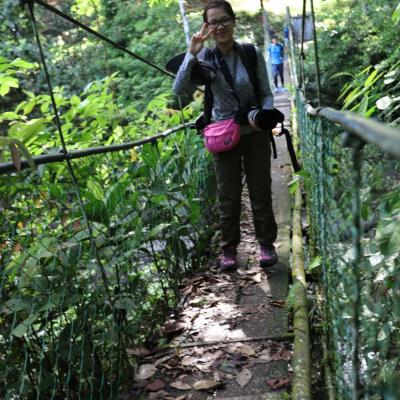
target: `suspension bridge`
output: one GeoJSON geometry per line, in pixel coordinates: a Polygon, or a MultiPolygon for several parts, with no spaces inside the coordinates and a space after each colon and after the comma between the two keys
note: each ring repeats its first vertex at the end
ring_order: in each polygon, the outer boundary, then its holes
{"type": "Polygon", "coordinates": [[[146,139],[69,151],[60,119],[63,109],[58,106],[35,18],[35,7],[41,7],[171,78],[172,74],[41,0],[24,1],[31,22],[51,100],[56,130],[61,148],[59,152],[0,164],[0,183],[7,188],[2,199],[1,266],[1,397],[7,399],[210,399],[233,400],[282,399],[290,393],[294,400],[312,399],[312,393],[331,399],[391,398],[386,393],[399,393],[396,365],[387,361],[398,358],[398,332],[390,328],[397,302],[399,262],[398,250],[391,240],[398,232],[398,216],[386,214],[385,204],[394,201],[399,185],[400,134],[395,128],[353,114],[320,106],[315,109],[305,96],[303,37],[297,45],[290,31],[289,56],[285,70],[291,90],[275,95],[275,104],[286,116],[285,126],[290,127],[302,168],[298,174],[293,173],[284,138],[274,131],[279,158],[272,160],[273,202],[279,228],[277,247],[279,262],[267,272],[259,268],[248,196],[244,188],[242,203],[242,240],[239,250],[239,271],[222,275],[215,266],[215,187],[209,159],[181,109],[181,124],[146,139]],[[374,384],[379,369],[388,368],[386,386],[374,384]],[[316,344],[320,352],[316,363],[310,351],[316,344]],[[388,348],[381,348],[382,336],[391,337],[388,348]],[[312,331],[322,338],[318,344],[312,343],[312,331]],[[311,388],[316,378],[320,389],[311,388]],[[313,372],[313,363],[323,370],[313,372]]]}

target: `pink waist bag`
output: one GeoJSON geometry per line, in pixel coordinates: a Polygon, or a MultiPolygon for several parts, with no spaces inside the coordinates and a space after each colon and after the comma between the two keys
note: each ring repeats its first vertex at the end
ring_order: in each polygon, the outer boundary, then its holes
{"type": "Polygon", "coordinates": [[[206,126],[203,132],[204,134],[205,146],[209,152],[214,153],[218,153],[228,151],[235,147],[239,143],[240,137],[240,125],[233,119],[228,119],[226,120],[217,121],[206,126]]]}

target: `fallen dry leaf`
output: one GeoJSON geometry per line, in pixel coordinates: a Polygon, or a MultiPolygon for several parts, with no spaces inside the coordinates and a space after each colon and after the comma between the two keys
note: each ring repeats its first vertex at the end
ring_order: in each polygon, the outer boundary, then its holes
{"type": "Polygon", "coordinates": [[[196,368],[200,371],[204,373],[210,373],[211,371],[210,364],[202,364],[198,363],[197,365],[196,363],[196,368]]]}
{"type": "Polygon", "coordinates": [[[154,364],[156,365],[154,366],[157,366],[169,360],[174,357],[176,356],[174,354],[170,354],[165,356],[160,355],[160,358],[156,360],[154,364]]]}
{"type": "Polygon", "coordinates": [[[157,370],[156,366],[152,364],[144,364],[140,366],[138,371],[135,377],[135,380],[139,381],[142,380],[146,380],[153,376],[157,370]]]}
{"type": "MultiPolygon", "coordinates": [[[[252,274],[239,277],[239,279],[252,282],[253,283],[260,283],[262,280],[262,274],[260,273],[255,273],[257,274],[252,274]]],[[[241,282],[239,285],[242,286],[241,282]]]]}
{"type": "Polygon", "coordinates": [[[254,356],[256,353],[254,349],[247,345],[243,344],[236,346],[236,351],[246,355],[247,356],[254,356]]]}
{"type": "Polygon", "coordinates": [[[286,302],[283,300],[274,300],[269,302],[270,305],[278,307],[283,308],[286,306],[286,302]]]}
{"type": "Polygon", "coordinates": [[[213,380],[202,380],[194,383],[193,388],[198,391],[205,391],[215,389],[221,386],[222,384],[221,382],[217,382],[213,380]]]}
{"type": "Polygon", "coordinates": [[[193,285],[190,285],[181,290],[181,293],[187,295],[191,294],[193,291],[194,290],[193,285]]]}
{"type": "Polygon", "coordinates": [[[246,368],[243,368],[236,376],[236,382],[242,387],[246,386],[250,381],[252,379],[252,375],[250,371],[246,368]]]}
{"type": "Polygon", "coordinates": [[[162,328],[162,332],[166,335],[169,335],[174,334],[180,332],[184,330],[186,326],[183,322],[179,321],[171,320],[167,320],[164,324],[162,328]]]}
{"type": "Polygon", "coordinates": [[[191,388],[191,386],[187,384],[182,382],[183,381],[176,381],[171,383],[170,382],[170,387],[171,387],[178,390],[190,390],[191,388]]]}
{"type": "Polygon", "coordinates": [[[166,399],[169,395],[169,393],[163,390],[155,392],[153,392],[148,394],[147,399],[148,400],[162,400],[166,399]]]}
{"type": "Polygon", "coordinates": [[[218,371],[214,371],[213,374],[213,380],[217,382],[221,382],[222,380],[222,372],[218,371]]]}
{"type": "Polygon", "coordinates": [[[284,350],[276,352],[272,354],[271,353],[270,359],[273,361],[278,361],[282,360],[289,361],[292,357],[292,351],[288,350],[284,350]]]}
{"type": "Polygon", "coordinates": [[[181,365],[187,367],[194,366],[196,363],[197,359],[194,358],[189,356],[184,356],[181,362],[181,365]]]}
{"type": "Polygon", "coordinates": [[[137,347],[139,348],[127,349],[126,351],[129,356],[137,356],[143,358],[141,357],[146,357],[152,353],[149,349],[142,347],[137,347]]]}
{"type": "Polygon", "coordinates": [[[148,391],[153,392],[157,392],[164,388],[166,384],[164,380],[160,379],[158,379],[153,382],[147,385],[146,385],[145,389],[148,391]]]}
{"type": "Polygon", "coordinates": [[[290,382],[290,378],[288,377],[286,378],[271,379],[267,380],[267,384],[270,389],[274,390],[278,390],[283,389],[289,386],[290,382]]]}

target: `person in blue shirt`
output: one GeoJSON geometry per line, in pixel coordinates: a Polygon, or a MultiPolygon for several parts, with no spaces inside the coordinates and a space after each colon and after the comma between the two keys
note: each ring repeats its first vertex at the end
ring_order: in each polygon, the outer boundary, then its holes
{"type": "Polygon", "coordinates": [[[280,77],[281,83],[282,88],[284,88],[284,78],[283,74],[284,58],[284,47],[278,40],[277,36],[273,36],[271,39],[271,43],[268,49],[269,59],[271,60],[272,70],[272,75],[274,80],[275,90],[277,93],[278,89],[278,76],[280,77]]]}

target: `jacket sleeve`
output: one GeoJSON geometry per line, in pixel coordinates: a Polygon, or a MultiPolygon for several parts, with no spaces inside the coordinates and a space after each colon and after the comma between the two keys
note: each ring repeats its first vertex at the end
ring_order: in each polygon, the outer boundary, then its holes
{"type": "Polygon", "coordinates": [[[186,95],[190,95],[194,93],[196,86],[191,78],[191,74],[193,67],[198,61],[197,57],[193,55],[189,52],[187,52],[183,62],[180,67],[177,73],[173,86],[173,91],[177,96],[186,95]]]}
{"type": "Polygon", "coordinates": [[[273,110],[273,97],[269,81],[266,64],[264,57],[260,49],[257,48],[257,70],[259,89],[259,98],[261,105],[262,109],[268,109],[273,110]]]}

